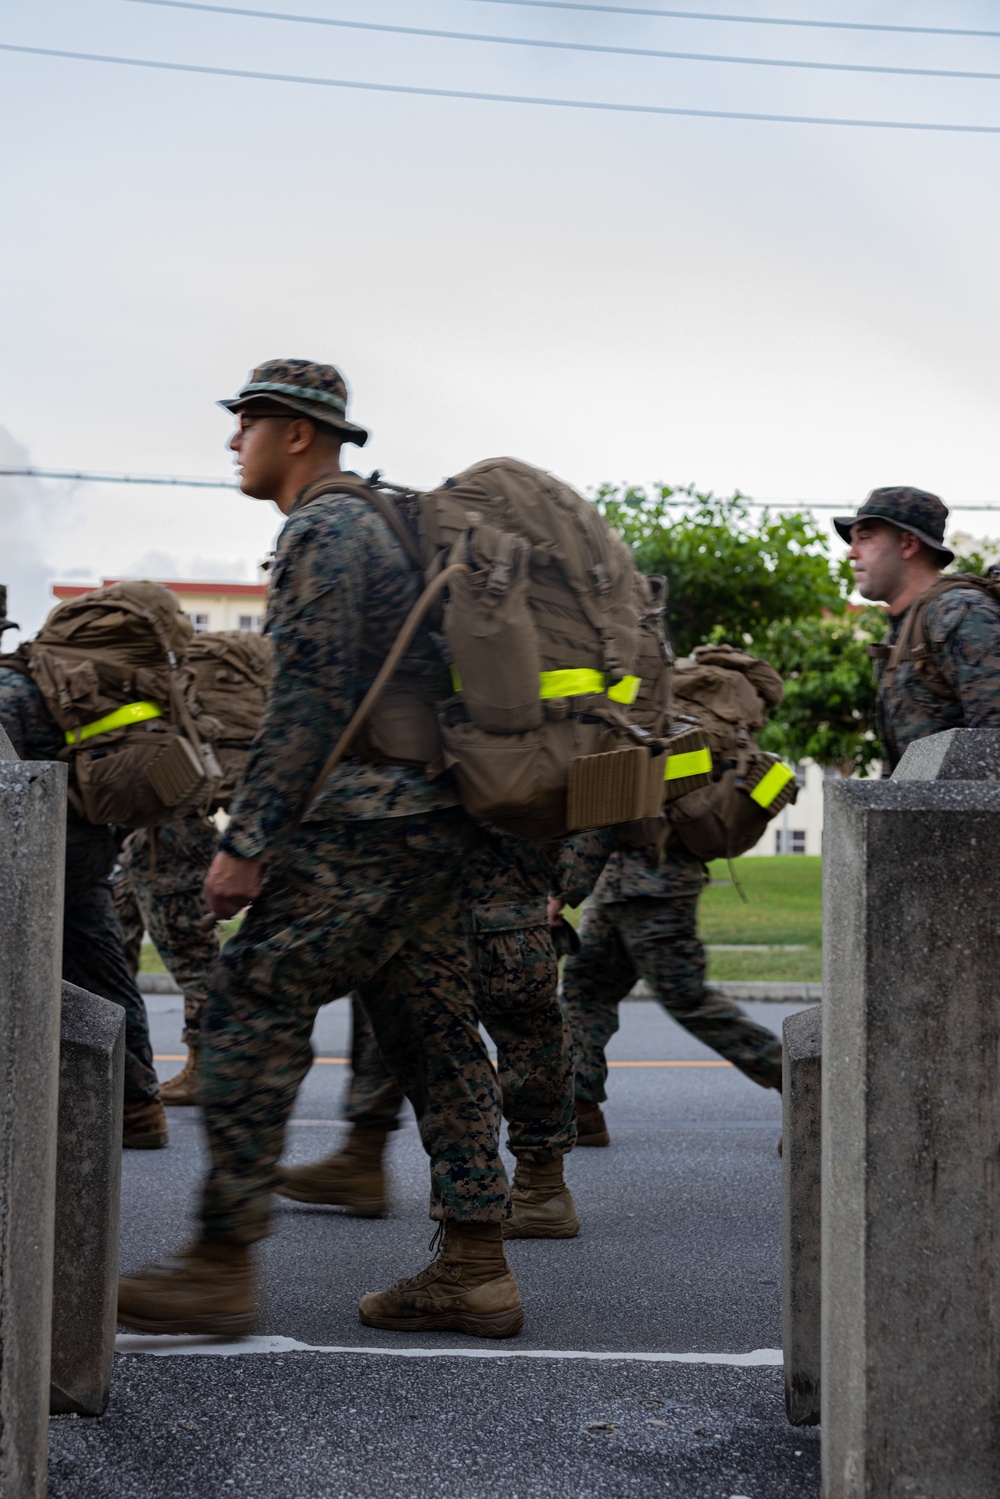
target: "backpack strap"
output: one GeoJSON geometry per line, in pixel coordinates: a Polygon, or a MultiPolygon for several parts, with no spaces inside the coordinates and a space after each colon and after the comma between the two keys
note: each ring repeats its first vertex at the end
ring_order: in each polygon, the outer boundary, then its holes
{"type": "Polygon", "coordinates": [[[326,494],[341,494],[360,498],[372,506],[385,521],[416,570],[423,571],[419,546],[398,508],[384,491],[408,494],[412,491],[392,491],[389,485],[379,484],[379,475],[377,469],[367,480],[344,474],[318,480],[303,491],[295,508],[299,508],[326,494]]]}
{"type": "Polygon", "coordinates": [[[959,589],[974,589],[998,600],[998,588],[996,582],[973,574],[955,574],[940,579],[919,595],[907,611],[897,639],[891,646],[869,646],[868,651],[873,660],[885,662],[881,672],[876,668],[878,685],[885,693],[890,691],[899,667],[906,662],[912,662],[925,685],[938,696],[955,701],[955,695],[934,658],[926,631],[925,612],[928,604],[945,593],[959,589]]]}

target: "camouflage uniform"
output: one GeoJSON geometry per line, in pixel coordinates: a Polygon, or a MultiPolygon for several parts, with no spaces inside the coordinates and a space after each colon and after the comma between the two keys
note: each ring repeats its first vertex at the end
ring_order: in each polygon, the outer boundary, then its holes
{"type": "Polygon", "coordinates": [[[217,934],[204,926],[208,914],[201,887],[219,841],[216,825],[206,817],[189,815],[154,831],[140,828],[129,835],[119,853],[118,866],[112,879],[112,889],[125,939],[126,956],[133,973],[138,973],[143,935],[147,930],[165,965],[184,995],[185,1028],[182,1039],[190,1046],[197,1045],[209,974],[220,953],[217,934]]]}
{"type": "MultiPolygon", "coordinates": [[[[137,1101],[156,1100],[158,1089],[145,1006],[125,957],[123,936],[108,881],[115,863],[116,841],[110,828],[85,822],[70,806],[67,818],[62,966],[63,979],[121,1006],[126,1014],[125,1098],[137,1101]]],[[[31,760],[57,759],[64,738],[47,711],[35,683],[17,671],[0,665],[0,721],[21,758],[31,760]]]]}
{"type": "MultiPolygon", "coordinates": [[[[414,572],[384,520],[359,497],[328,495],[292,510],[279,539],[265,627],[275,649],[275,678],[220,848],[239,858],[269,857],[264,886],[213,972],[202,1024],[200,1078],[212,1165],[201,1202],[205,1236],[249,1243],[266,1233],[269,1196],[288,1118],[312,1057],[310,1037],[318,1006],[353,990],[365,989],[379,1049],[415,1107],[431,1168],[434,1217],[497,1223],[509,1212],[509,1189],[498,1149],[500,1102],[496,1080],[477,1027],[471,960],[458,897],[475,832],[447,775],[431,782],[420,768],[347,759],[332,773],[300,827],[301,806],[359,699],[392,645],[419,588],[414,572]]],[[[401,669],[439,698],[450,692],[449,676],[426,629],[419,630],[401,669]]]]}
{"type": "MultiPolygon", "coordinates": [[[[875,661],[877,733],[884,751],[883,775],[891,775],[907,747],[916,740],[950,728],[1000,728],[1000,603],[976,587],[953,587],[926,601],[922,619],[931,664],[940,675],[942,692],[928,685],[926,673],[905,651],[890,679],[886,671],[888,658],[918,600],[896,615],[889,614],[890,630],[884,642],[869,648],[875,661]]],[[[844,541],[851,545],[853,527],[867,521],[883,521],[914,536],[932,552],[941,569],[954,560],[954,553],[944,542],[948,509],[938,496],[910,485],[873,489],[855,515],[834,517],[834,526],[844,541]]]]}
{"type": "Polygon", "coordinates": [[[563,976],[564,999],[577,1051],[576,1093],[579,1099],[598,1104],[606,1098],[607,1065],[604,1048],[619,1026],[618,1005],[639,978],[644,978],[665,1010],[690,1032],[763,1087],[781,1087],[781,1041],[776,1035],[752,1021],[739,1007],[705,984],[705,953],[696,928],[698,898],[707,880],[707,867],[675,840],[655,866],[640,851],[622,848],[612,854],[591,898],[584,905],[580,927],[580,951],[567,959],[563,976]]]}
{"type": "MultiPolygon", "coordinates": [[[[928,686],[913,660],[901,661],[888,692],[881,683],[886,660],[876,661],[877,704],[876,711],[877,730],[885,756],[884,774],[891,774],[908,745],[919,738],[950,728],[1000,728],[1000,603],[978,590],[954,588],[930,600],[924,607],[924,625],[934,662],[954,696],[947,697],[928,686]]],[[[891,648],[904,624],[908,611],[890,617],[890,630],[883,647],[891,648]]]]}
{"type": "MultiPolygon", "coordinates": [[[[497,1046],[503,1112],[509,1124],[508,1145],[517,1158],[536,1165],[557,1160],[572,1148],[576,1135],[573,1084],[573,1045],[558,992],[558,964],[545,907],[550,890],[577,905],[594,884],[616,840],[611,830],[585,834],[556,845],[531,845],[493,828],[481,828],[481,842],[468,865],[463,903],[473,942],[479,1016],[497,1046]]],[[[382,1059],[362,1003],[355,996],[352,1009],[352,1072],[344,1107],[345,1120],[367,1128],[395,1129],[404,1093],[382,1059]]],[[[365,990],[361,998],[368,1004],[377,998],[365,990]]]]}

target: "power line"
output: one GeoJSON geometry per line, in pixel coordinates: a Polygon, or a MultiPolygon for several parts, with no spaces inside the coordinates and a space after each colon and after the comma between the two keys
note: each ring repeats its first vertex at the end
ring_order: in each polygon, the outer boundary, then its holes
{"type": "Polygon", "coordinates": [[[28,467],[0,467],[0,477],[15,476],[89,483],[123,484],[202,488],[236,489],[236,482],[232,480],[176,476],[140,476],[124,474],[50,470],[28,467]]]}
{"type": "Polygon", "coordinates": [[[728,23],[902,34],[940,35],[999,38],[999,30],[852,22],[816,19],[751,16],[743,14],[719,13],[593,3],[585,3],[581,0],[474,0],[474,3],[485,3],[515,5],[523,7],[612,14],[728,23]]]}
{"type": "Polygon", "coordinates": [[[754,122],[927,132],[1000,135],[1000,125],[986,125],[797,115],[581,100],[339,79],[118,56],[0,42],[0,51],[29,55],[200,75],[316,86],[368,92],[619,113],[754,122]]]}
{"type": "Polygon", "coordinates": [[[743,56],[597,44],[560,40],[514,37],[287,13],[206,3],[196,0],[126,0],[127,3],[248,18],[263,19],[360,31],[430,38],[607,55],[792,69],[802,69],[846,73],[1000,81],[1000,72],[893,66],[743,56]]]}
{"type": "MultiPolygon", "coordinates": [[[[236,489],[236,481],[218,478],[192,477],[169,475],[137,475],[71,470],[52,470],[30,467],[0,467],[0,477],[17,476],[82,482],[205,488],[236,489]]],[[[758,508],[784,508],[799,507],[811,510],[836,510],[850,512],[857,503],[857,498],[826,501],[813,501],[805,499],[782,499],[760,500],[740,496],[740,505],[758,508]]],[[[1000,510],[999,504],[954,504],[949,507],[951,512],[994,512],[1000,510]]],[[[689,503],[689,497],[683,496],[671,502],[679,506],[689,503]]]]}

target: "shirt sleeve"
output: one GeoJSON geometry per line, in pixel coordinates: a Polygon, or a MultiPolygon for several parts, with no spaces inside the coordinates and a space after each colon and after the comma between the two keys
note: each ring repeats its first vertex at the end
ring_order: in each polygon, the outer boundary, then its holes
{"type": "Polygon", "coordinates": [[[964,725],[968,727],[1000,727],[1000,607],[989,597],[970,591],[955,591],[945,594],[927,606],[926,632],[934,660],[962,708],[964,725]]]}
{"type": "Polygon", "coordinates": [[[275,671],[261,722],[219,847],[238,857],[255,858],[269,850],[282,832],[288,833],[300,818],[318,774],[351,717],[360,670],[362,618],[365,587],[363,553],[348,508],[307,510],[289,519],[280,537],[264,629],[274,647],[275,671]]]}
{"type": "Polygon", "coordinates": [[[561,842],[551,873],[551,894],[564,900],[571,908],[580,905],[594,888],[617,841],[617,828],[606,828],[576,835],[561,842]]]}
{"type": "Polygon", "coordinates": [[[55,758],[58,753],[61,741],[56,727],[44,708],[39,691],[33,682],[20,673],[8,668],[0,668],[0,722],[19,757],[25,760],[39,760],[55,758]]]}

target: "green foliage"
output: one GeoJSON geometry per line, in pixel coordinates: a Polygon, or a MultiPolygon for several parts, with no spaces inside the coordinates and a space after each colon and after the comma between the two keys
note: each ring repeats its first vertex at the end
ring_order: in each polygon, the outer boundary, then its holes
{"type": "Polygon", "coordinates": [[[881,640],[887,628],[887,617],[881,609],[869,607],[817,618],[772,623],[753,637],[748,648],[770,662],[785,680],[785,697],[757,738],[762,747],[793,761],[810,758],[822,765],[835,765],[843,775],[868,774],[868,765],[882,754],[874,735],[874,686],[867,644],[881,640]]]}
{"type": "Polygon", "coordinates": [[[711,635],[737,643],[757,634],[770,623],[815,616],[825,608],[840,611],[850,587],[850,572],[845,563],[831,564],[826,536],[809,515],[763,511],[752,515],[738,492],[727,499],[685,488],[662,486],[651,492],[641,488],[604,485],[598,492],[597,504],[609,522],[632,549],[643,572],[665,574],[669,584],[668,620],[678,654],[684,655],[711,635]]]}

